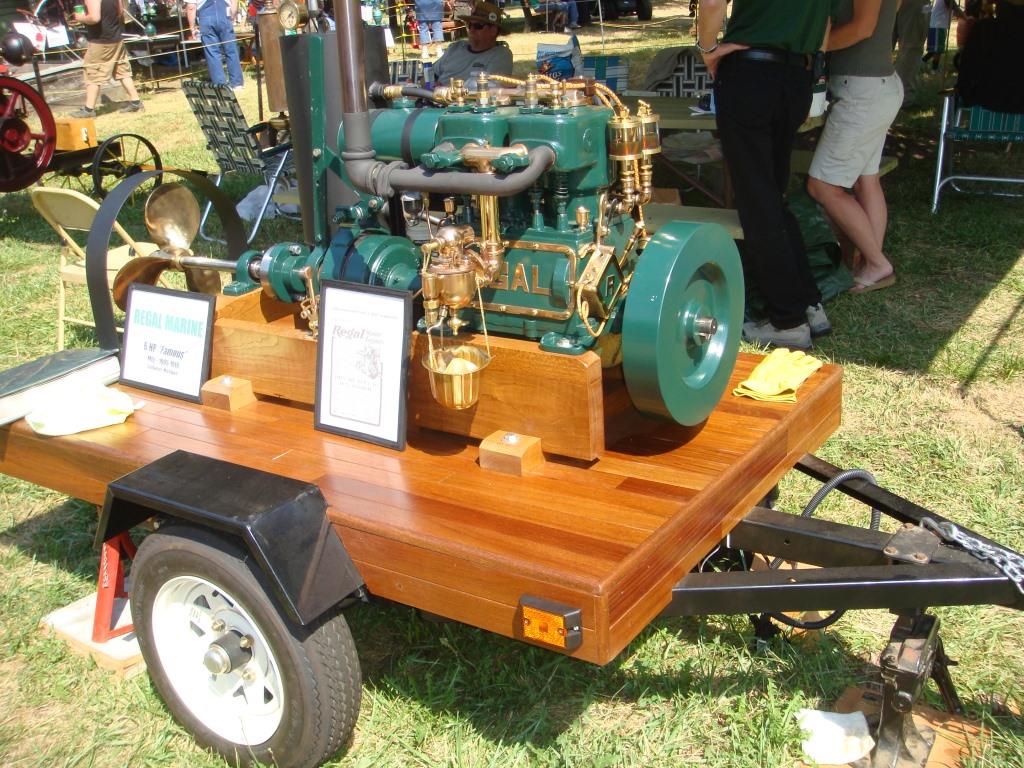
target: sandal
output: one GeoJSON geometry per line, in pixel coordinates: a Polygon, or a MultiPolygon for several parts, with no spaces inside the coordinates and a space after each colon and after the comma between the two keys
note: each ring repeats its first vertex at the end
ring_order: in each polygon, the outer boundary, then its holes
{"type": "Polygon", "coordinates": [[[879,290],[891,287],[897,280],[894,272],[886,276],[875,281],[867,281],[857,277],[854,277],[855,286],[850,289],[850,293],[860,294],[879,290]]]}

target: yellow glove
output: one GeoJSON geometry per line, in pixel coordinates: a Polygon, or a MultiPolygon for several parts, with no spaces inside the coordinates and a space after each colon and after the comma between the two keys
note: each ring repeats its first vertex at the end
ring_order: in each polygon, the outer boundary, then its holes
{"type": "Polygon", "coordinates": [[[734,396],[746,396],[760,401],[796,403],[796,390],[813,372],[822,366],[821,361],[802,352],[779,348],[771,352],[751,373],[750,377],[739,384],[733,392],[734,396]]]}

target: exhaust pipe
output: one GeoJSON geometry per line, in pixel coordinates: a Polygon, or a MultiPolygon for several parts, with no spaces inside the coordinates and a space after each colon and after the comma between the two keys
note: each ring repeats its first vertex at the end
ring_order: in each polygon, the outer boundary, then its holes
{"type": "Polygon", "coordinates": [[[359,0],[341,0],[336,6],[336,28],[342,101],[342,125],[344,130],[345,148],[341,153],[347,176],[355,187],[366,193],[390,199],[398,190],[411,190],[452,194],[479,194],[509,197],[525,191],[556,161],[555,153],[548,147],[537,147],[529,151],[529,164],[523,169],[504,177],[492,176],[470,172],[448,172],[440,174],[420,168],[411,169],[400,161],[386,163],[377,160],[372,144],[365,83],[363,72],[364,50],[361,28],[362,23],[359,0]]]}

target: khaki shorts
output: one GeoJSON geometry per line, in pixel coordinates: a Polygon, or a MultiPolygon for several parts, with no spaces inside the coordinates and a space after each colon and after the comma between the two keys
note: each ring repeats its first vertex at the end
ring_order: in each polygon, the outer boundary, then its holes
{"type": "Polygon", "coordinates": [[[101,43],[89,42],[84,59],[84,79],[87,84],[98,85],[105,85],[112,77],[117,80],[122,80],[131,76],[131,68],[127,53],[123,42],[111,43],[101,43]]]}
{"type": "Polygon", "coordinates": [[[837,76],[830,79],[829,88],[838,100],[832,107],[815,152],[809,171],[810,176],[836,186],[851,188],[860,176],[877,174],[887,133],[902,104],[903,88],[898,76],[894,74],[886,77],[837,76]]]}

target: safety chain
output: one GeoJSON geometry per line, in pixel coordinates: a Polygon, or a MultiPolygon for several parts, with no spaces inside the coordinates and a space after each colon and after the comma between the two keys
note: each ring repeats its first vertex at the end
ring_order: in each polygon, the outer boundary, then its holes
{"type": "Polygon", "coordinates": [[[967,535],[951,522],[938,523],[930,518],[924,518],[920,521],[922,527],[933,532],[945,541],[956,544],[977,559],[990,562],[1012,580],[1020,593],[1024,595],[1024,557],[1011,550],[988,544],[975,537],[967,535]]]}

